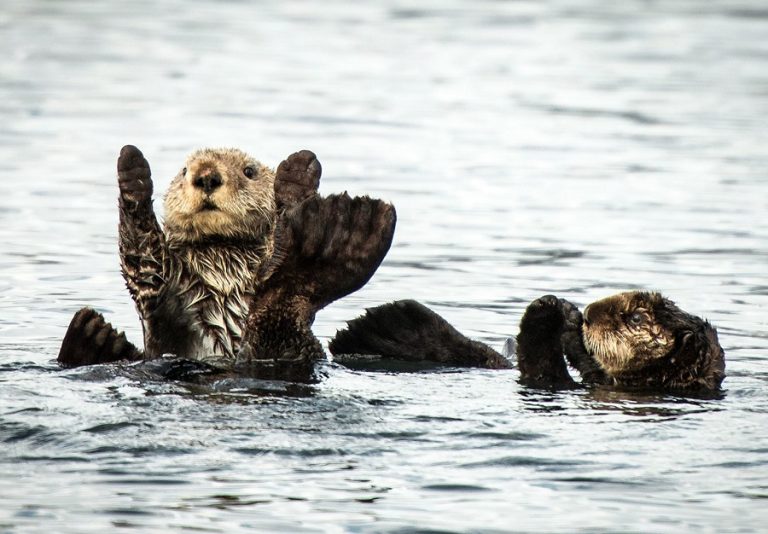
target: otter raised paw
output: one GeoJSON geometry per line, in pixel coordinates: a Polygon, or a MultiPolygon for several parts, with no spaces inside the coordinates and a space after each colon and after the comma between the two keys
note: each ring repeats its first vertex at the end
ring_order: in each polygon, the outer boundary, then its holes
{"type": "Polygon", "coordinates": [[[517,337],[517,355],[521,382],[527,385],[560,387],[573,385],[574,383],[567,369],[563,356],[563,346],[561,337],[564,332],[566,324],[563,302],[553,295],[546,295],[534,301],[527,307],[520,324],[520,332],[517,337]]]}
{"type": "Polygon", "coordinates": [[[118,160],[117,168],[118,172],[118,183],[120,190],[120,197],[122,201],[128,201],[136,203],[145,202],[151,200],[153,189],[153,183],[151,177],[150,166],[140,150],[136,147],[132,145],[126,145],[121,150],[118,160]]]}
{"type": "Polygon", "coordinates": [[[287,208],[297,204],[317,193],[322,170],[321,166],[314,153],[308,150],[303,150],[292,154],[281,163],[276,170],[274,187],[276,204],[279,212],[287,208]]]}

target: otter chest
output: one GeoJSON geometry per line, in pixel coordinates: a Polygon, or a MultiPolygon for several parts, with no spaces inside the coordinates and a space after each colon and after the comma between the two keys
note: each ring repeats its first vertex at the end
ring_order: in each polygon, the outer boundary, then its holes
{"type": "Polygon", "coordinates": [[[178,301],[178,308],[185,317],[185,323],[190,326],[188,356],[213,363],[222,360],[231,360],[239,349],[249,305],[253,294],[255,274],[262,258],[258,251],[232,247],[213,246],[205,248],[191,247],[173,251],[173,268],[172,293],[178,301]]]}

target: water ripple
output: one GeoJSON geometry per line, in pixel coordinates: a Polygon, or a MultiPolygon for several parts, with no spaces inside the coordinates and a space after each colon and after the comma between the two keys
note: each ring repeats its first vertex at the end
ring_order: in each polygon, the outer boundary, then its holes
{"type": "Polygon", "coordinates": [[[3,64],[0,80],[0,304],[0,531],[107,532],[119,527],[150,532],[523,532],[757,532],[765,529],[768,391],[766,313],[768,307],[766,190],[768,13],[763,1],[506,2],[457,0],[409,5],[403,2],[180,2],[39,2],[4,0],[0,16],[3,64]],[[159,383],[137,367],[59,370],[54,361],[71,315],[83,305],[95,306],[137,343],[142,329],[118,269],[115,157],[126,142],[139,145],[152,162],[156,209],[162,213],[162,194],[190,151],[201,146],[240,146],[272,167],[297,149],[311,148],[324,164],[323,194],[340,191],[386,198],[398,208],[398,228],[390,254],[365,288],[319,312],[313,327],[324,342],[365,308],[404,297],[426,302],[468,336],[501,348],[532,299],[551,292],[583,306],[610,293],[635,288],[657,289],[717,327],[728,361],[724,395],[709,399],[637,394],[602,388],[554,393],[522,387],[517,370],[371,373],[327,365],[323,382],[311,388],[238,378],[205,386],[159,383]]]}

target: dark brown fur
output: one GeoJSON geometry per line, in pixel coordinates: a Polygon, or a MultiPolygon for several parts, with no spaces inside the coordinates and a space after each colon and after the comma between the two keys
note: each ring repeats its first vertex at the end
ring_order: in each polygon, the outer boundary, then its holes
{"type": "MultiPolygon", "coordinates": [[[[525,311],[517,338],[517,357],[521,383],[536,387],[559,388],[578,387],[568,371],[568,364],[578,371],[584,384],[601,384],[649,390],[716,392],[724,377],[724,355],[715,330],[709,323],[683,311],[672,302],[657,293],[628,292],[595,302],[587,307],[583,321],[581,312],[571,302],[548,295],[532,302],[525,311]]],[[[399,301],[367,310],[366,314],[348,323],[347,328],[338,332],[328,347],[338,362],[348,366],[371,369],[391,369],[393,361],[425,364],[431,362],[442,365],[495,368],[508,368],[508,361],[489,347],[461,335],[441,317],[415,301],[399,301]],[[362,358],[356,355],[376,355],[362,358]]]]}
{"type": "Polygon", "coordinates": [[[440,316],[425,306],[413,300],[401,300],[366,310],[364,315],[347,323],[347,328],[338,332],[328,346],[338,363],[352,367],[373,369],[377,368],[392,369],[394,361],[402,362],[401,368],[431,362],[445,366],[478,367],[498,369],[511,367],[509,361],[500,354],[484,344],[465,337],[440,316]]]}
{"type": "Polygon", "coordinates": [[[563,374],[565,354],[572,366],[580,372],[583,383],[606,384],[624,388],[667,391],[716,392],[725,376],[724,353],[718,342],[716,331],[709,323],[684,311],[658,293],[635,291],[618,294],[592,303],[585,310],[583,318],[576,308],[566,301],[548,295],[531,303],[523,318],[518,339],[518,357],[522,382],[552,386],[569,384],[570,377],[563,374]]]}
{"type": "Polygon", "coordinates": [[[276,238],[277,247],[270,261],[265,264],[266,278],[256,290],[247,321],[245,339],[236,363],[238,371],[252,375],[257,368],[266,373],[282,373],[290,377],[303,372],[303,367],[325,356],[320,344],[311,332],[310,327],[317,311],[331,302],[360,288],[368,281],[382,260],[392,241],[395,222],[395,211],[391,205],[365,197],[352,198],[345,193],[324,198],[313,196],[287,211],[281,218],[276,238]]]}
{"type": "Polygon", "coordinates": [[[156,358],[169,353],[205,362],[225,370],[235,369],[259,377],[312,381],[311,364],[324,354],[310,328],[316,312],[323,306],[361,287],[373,274],[390,246],[396,221],[393,206],[368,197],[351,199],[347,194],[323,198],[317,195],[321,167],[310,151],[296,152],[279,166],[276,174],[237,149],[202,150],[192,154],[166,194],[166,231],[162,232],[152,209],[152,182],[148,163],[136,147],[125,146],[118,161],[118,180],[120,187],[120,251],[124,277],[142,320],[145,350],[100,343],[101,338],[125,340],[97,313],[80,310],[70,326],[58,356],[62,365],[73,366],[126,359],[156,358]],[[245,336],[246,316],[250,331],[245,336]]]}

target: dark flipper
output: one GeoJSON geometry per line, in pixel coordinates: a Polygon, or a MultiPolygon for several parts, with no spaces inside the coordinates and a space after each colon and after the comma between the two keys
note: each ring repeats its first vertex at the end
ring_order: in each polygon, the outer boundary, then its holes
{"type": "Polygon", "coordinates": [[[367,197],[351,197],[345,193],[325,197],[315,195],[290,208],[280,217],[275,233],[275,250],[269,261],[264,265],[261,275],[265,279],[257,293],[273,293],[275,289],[288,289],[295,297],[299,297],[312,315],[330,303],[361,288],[373,275],[389,249],[394,233],[396,214],[393,206],[380,200],[367,197]]]}
{"type": "Polygon", "coordinates": [[[122,360],[134,361],[142,359],[142,353],[131,343],[126,339],[125,334],[117,331],[111,324],[106,322],[103,315],[90,308],[83,308],[74,315],[63,341],[58,357],[58,361],[62,366],[69,367],[106,363],[122,360]]]}
{"type": "Polygon", "coordinates": [[[347,323],[347,328],[338,332],[328,346],[338,363],[352,367],[371,369],[380,367],[387,370],[392,367],[387,360],[395,360],[412,364],[432,362],[442,365],[500,369],[512,367],[509,361],[485,344],[471,340],[460,333],[438,314],[414,300],[402,300],[367,309],[365,314],[347,323]],[[373,359],[355,357],[350,355],[377,355],[381,357],[380,366],[373,359]]]}
{"type": "Polygon", "coordinates": [[[396,219],[394,207],[384,202],[366,197],[351,198],[346,193],[323,198],[315,193],[321,168],[311,152],[303,151],[292,155],[277,170],[275,189],[278,205],[285,208],[278,220],[275,232],[275,248],[271,257],[262,268],[258,285],[250,307],[244,340],[237,364],[237,371],[260,378],[282,378],[295,381],[312,381],[313,362],[324,357],[322,347],[310,330],[316,312],[328,304],[362,287],[377,269],[391,245],[396,219]]]}
{"type": "Polygon", "coordinates": [[[565,320],[564,329],[561,338],[564,352],[569,364],[580,373],[583,383],[600,384],[608,383],[607,377],[595,359],[585,349],[582,336],[582,325],[583,319],[582,314],[575,305],[564,299],[560,299],[565,320]]]}
{"type": "Polygon", "coordinates": [[[564,330],[565,320],[562,301],[551,295],[547,295],[532,302],[528,307],[521,321],[519,333],[517,337],[518,349],[517,348],[518,365],[521,375],[520,380],[523,384],[538,387],[569,387],[575,384],[568,372],[564,357],[561,336],[564,330]]]}

